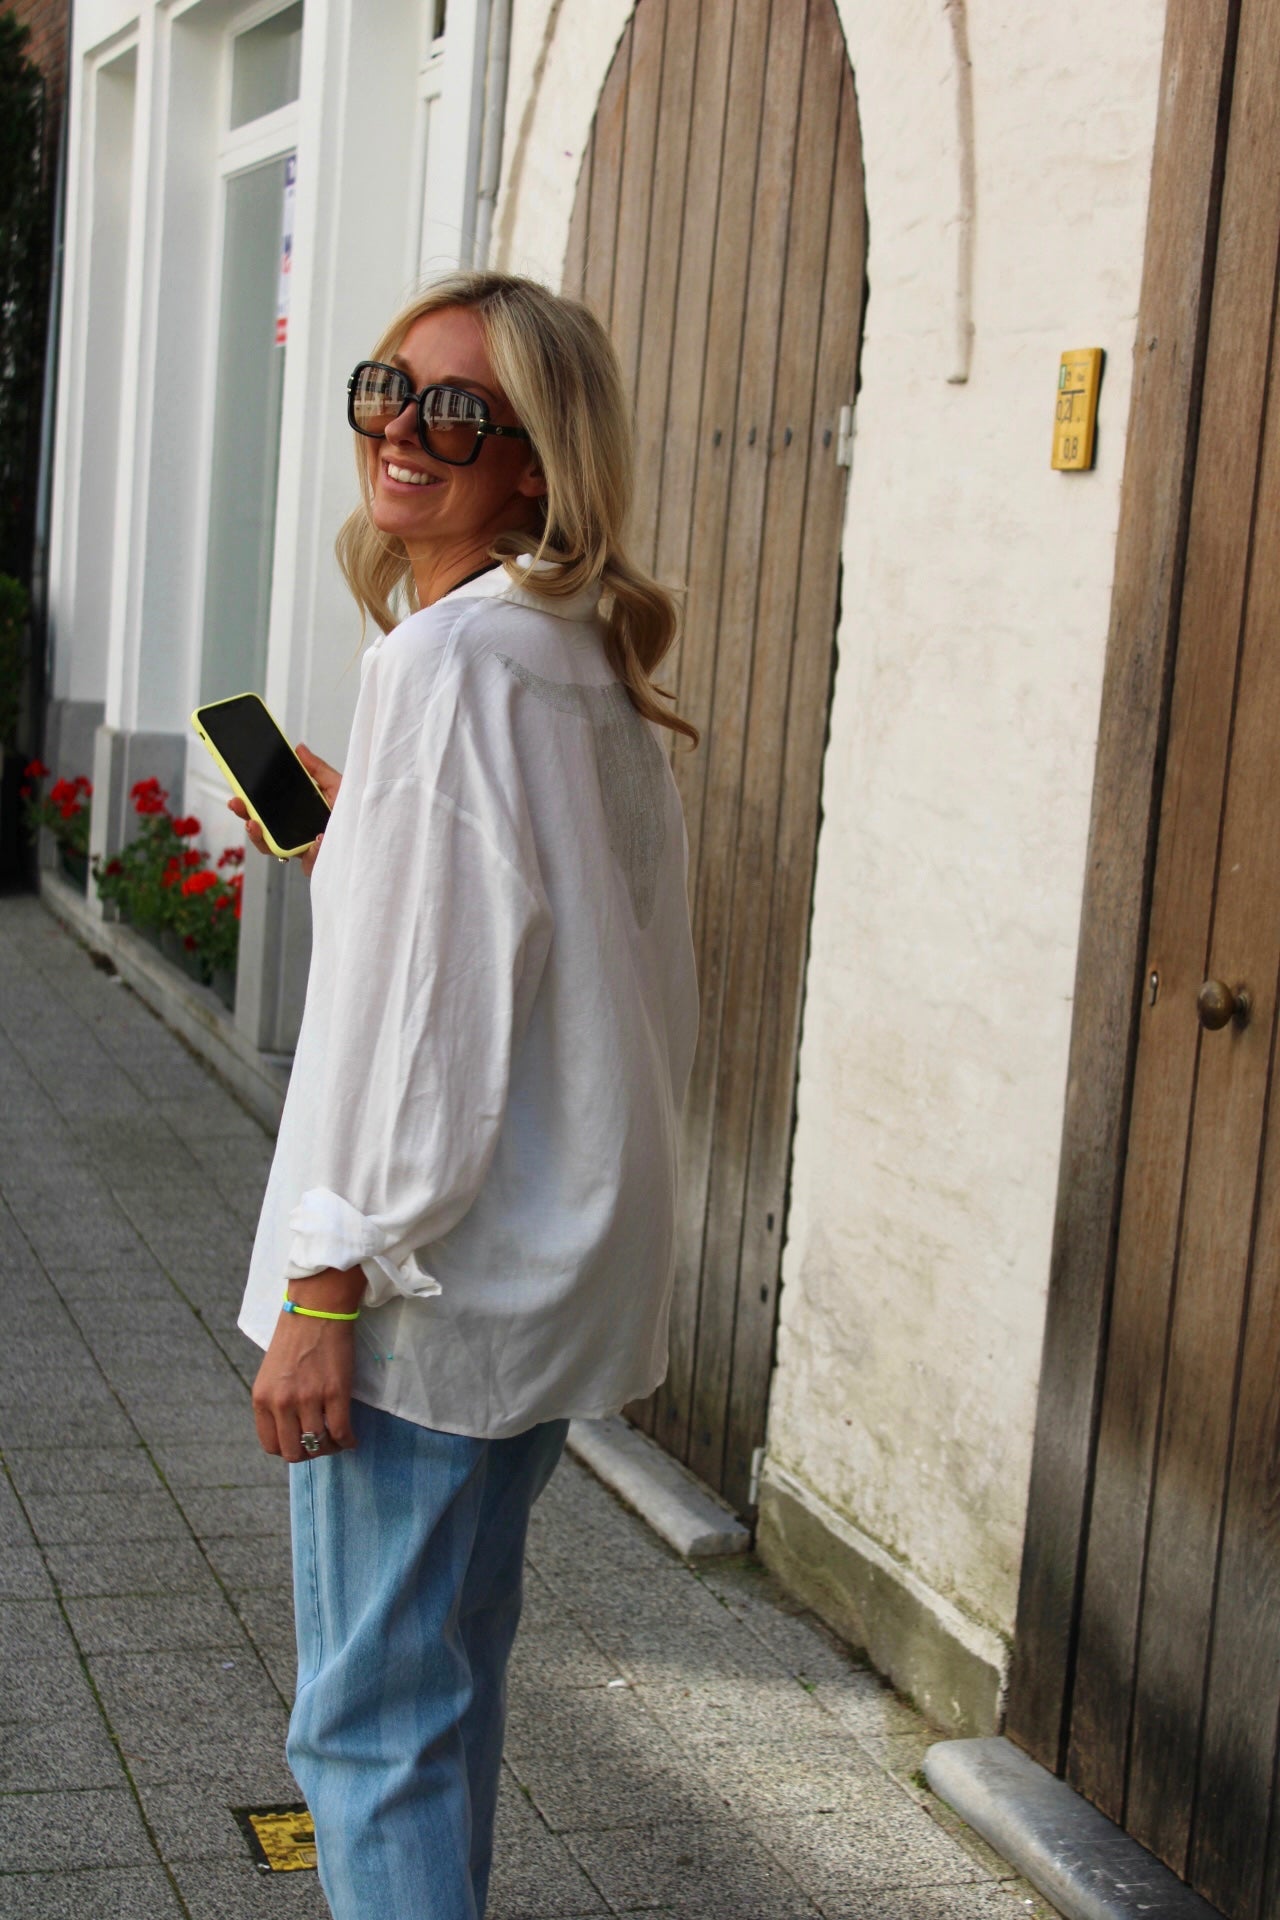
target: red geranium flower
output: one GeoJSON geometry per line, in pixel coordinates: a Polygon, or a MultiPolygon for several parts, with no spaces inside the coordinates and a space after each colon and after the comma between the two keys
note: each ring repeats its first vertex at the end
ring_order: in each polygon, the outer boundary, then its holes
{"type": "Polygon", "coordinates": [[[31,780],[36,780],[47,776],[51,770],[38,758],[34,758],[23,769],[24,778],[31,780]]]}
{"type": "Polygon", "coordinates": [[[65,778],[59,778],[50,790],[48,797],[53,804],[61,806],[76,798],[77,790],[73,782],[65,778]]]}
{"type": "Polygon", "coordinates": [[[105,873],[109,876],[117,875],[123,871],[123,863],[119,858],[114,858],[106,864],[105,873]]]}
{"type": "Polygon", "coordinates": [[[73,783],[76,790],[91,796],[93,791],[91,782],[86,776],[78,776],[73,783]]]}
{"type": "Polygon", "coordinates": [[[183,945],[186,950],[190,951],[194,950],[197,944],[195,936],[187,933],[183,938],[183,945]]]}
{"type": "Polygon", "coordinates": [[[173,830],[176,835],[184,838],[199,833],[202,825],[196,816],[184,816],[173,821],[173,830]]]}
{"type": "Polygon", "coordinates": [[[165,812],[168,792],[160,786],[158,778],[153,777],[135,783],[129,792],[137,813],[141,815],[155,815],[165,812]]]}
{"type": "Polygon", "coordinates": [[[202,862],[203,856],[198,850],[186,849],[180,857],[180,863],[183,867],[188,869],[199,866],[202,862]]]}
{"type": "Polygon", "coordinates": [[[216,874],[209,870],[190,873],[182,882],[182,893],[184,897],[196,896],[205,892],[218,883],[216,874]]]}
{"type": "Polygon", "coordinates": [[[240,846],[229,846],[219,857],[217,863],[218,867],[239,866],[244,860],[244,848],[240,846]]]}
{"type": "Polygon", "coordinates": [[[59,811],[61,817],[65,820],[73,819],[78,816],[82,809],[76,801],[73,799],[60,806],[59,811]]]}

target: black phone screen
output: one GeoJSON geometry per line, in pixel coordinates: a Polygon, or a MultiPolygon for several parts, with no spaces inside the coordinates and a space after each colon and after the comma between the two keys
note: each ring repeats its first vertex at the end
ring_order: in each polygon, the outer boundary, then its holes
{"type": "Polygon", "coordinates": [[[199,724],[234,774],[273,839],[283,848],[294,849],[311,843],[327,826],[330,811],[260,699],[250,693],[198,709],[199,724]]]}

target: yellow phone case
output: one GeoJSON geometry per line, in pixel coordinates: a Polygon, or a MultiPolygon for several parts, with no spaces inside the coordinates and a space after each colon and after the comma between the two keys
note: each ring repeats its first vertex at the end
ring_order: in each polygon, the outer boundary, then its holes
{"type": "MultiPolygon", "coordinates": [[[[252,820],[258,824],[269,849],[278,859],[289,859],[305,853],[314,842],[308,841],[291,848],[281,847],[272,836],[266,824],[238,780],[235,774],[206,732],[200,720],[201,712],[247,697],[244,693],[219,701],[206,702],[192,712],[191,719],[193,727],[235,794],[243,801],[252,820]]],[[[248,696],[257,699],[288,746],[287,737],[259,695],[252,694],[248,696]]],[[[320,790],[299,759],[298,765],[319,794],[320,790]]]]}

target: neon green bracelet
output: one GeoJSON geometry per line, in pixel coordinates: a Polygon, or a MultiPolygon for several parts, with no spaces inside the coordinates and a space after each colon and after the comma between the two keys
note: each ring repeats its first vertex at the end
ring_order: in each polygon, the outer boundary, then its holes
{"type": "Polygon", "coordinates": [[[281,1311],[324,1320],[342,1322],[353,1322],[360,1317],[359,1309],[349,1313],[339,1313],[307,1308],[292,1301],[286,1296],[281,1311]]]}

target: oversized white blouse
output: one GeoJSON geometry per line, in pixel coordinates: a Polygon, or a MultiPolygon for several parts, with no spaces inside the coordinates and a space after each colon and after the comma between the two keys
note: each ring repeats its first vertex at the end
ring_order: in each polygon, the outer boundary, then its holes
{"type": "Polygon", "coordinates": [[[500,566],[413,615],[367,647],[341,790],[312,875],[313,950],[300,1038],[255,1242],[239,1325],[265,1348],[276,1325],[287,1279],[361,1265],[368,1285],[356,1331],[356,1398],[424,1425],[479,1436],[508,1436],[544,1419],[607,1414],[652,1390],[665,1374],[673,1256],[677,1125],[695,1044],[698,1006],[687,896],[687,843],[678,793],[655,729],[637,714],[605,659],[596,593],[551,603],[519,589],[500,566]]]}

